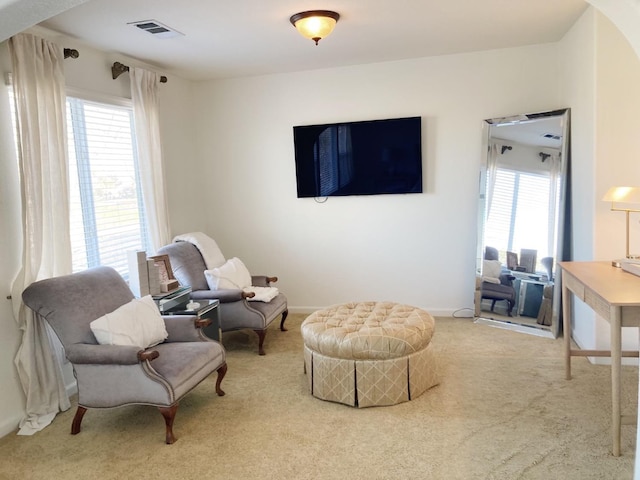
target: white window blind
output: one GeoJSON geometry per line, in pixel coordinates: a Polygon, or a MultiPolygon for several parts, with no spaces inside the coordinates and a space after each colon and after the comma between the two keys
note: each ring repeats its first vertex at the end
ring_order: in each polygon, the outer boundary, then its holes
{"type": "Polygon", "coordinates": [[[549,226],[548,217],[549,211],[550,183],[551,179],[549,175],[499,168],[496,171],[496,179],[486,228],[487,234],[486,245],[497,248],[500,253],[501,260],[506,264],[506,252],[511,251],[519,254],[521,249],[536,249],[538,259],[549,255],[549,226]]]}
{"type": "Polygon", "coordinates": [[[71,234],[73,272],[100,265],[112,266],[126,278],[128,277],[127,250],[145,250],[149,248],[138,173],[133,122],[132,107],[93,102],[77,98],[67,97],[67,120],[69,159],[71,234]]]}
{"type": "Polygon", "coordinates": [[[315,148],[315,162],[320,165],[318,169],[319,173],[320,195],[325,196],[330,195],[346,185],[352,180],[353,170],[353,166],[350,127],[342,125],[327,127],[319,136],[315,148]]]}

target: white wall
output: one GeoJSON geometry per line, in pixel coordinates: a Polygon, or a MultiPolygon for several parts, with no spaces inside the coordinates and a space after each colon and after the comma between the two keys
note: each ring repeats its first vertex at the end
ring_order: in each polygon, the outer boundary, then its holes
{"type": "MultiPolygon", "coordinates": [[[[640,185],[640,91],[640,61],[628,42],[611,22],[601,15],[597,15],[596,31],[597,45],[596,99],[597,119],[596,125],[597,141],[596,147],[595,204],[593,210],[595,214],[595,260],[608,260],[625,257],[625,213],[610,211],[610,203],[600,200],[611,186],[640,185]]],[[[630,223],[630,254],[640,254],[640,214],[631,214],[630,223]]],[[[598,317],[595,333],[597,349],[608,349],[610,345],[610,325],[598,317]]],[[[638,350],[638,328],[624,328],[623,332],[622,345],[623,350],[638,350]]],[[[629,358],[626,363],[638,363],[629,358]]]]}
{"type": "MultiPolygon", "coordinates": [[[[605,17],[593,9],[589,9],[560,43],[562,96],[572,107],[572,122],[573,252],[575,260],[609,260],[625,256],[625,217],[623,213],[610,211],[609,204],[601,200],[608,188],[617,185],[638,185],[640,181],[640,140],[637,133],[640,129],[640,91],[637,87],[640,83],[640,63],[636,54],[617,28],[605,17]]],[[[610,349],[610,326],[582,302],[575,300],[573,338],[580,347],[586,349],[610,349]]],[[[623,349],[633,350],[638,348],[637,329],[623,329],[623,349]]],[[[631,225],[631,250],[640,252],[640,226],[635,218],[631,225]]],[[[609,358],[596,358],[594,363],[610,363],[609,358]]],[[[625,359],[624,363],[636,363],[630,359],[625,359]]]]}
{"type": "Polygon", "coordinates": [[[555,44],[288,74],[206,82],[197,86],[199,135],[198,149],[207,153],[204,168],[212,187],[209,232],[217,239],[226,256],[240,256],[254,273],[278,274],[280,288],[288,295],[290,308],[305,311],[348,300],[388,300],[421,306],[436,314],[449,314],[465,306],[472,313],[475,269],[476,213],[483,118],[560,108],[558,81],[557,48],[555,44]],[[292,131],[293,125],[412,116],[423,117],[424,194],[333,197],[322,203],[296,197],[292,131]]]}
{"type": "Polygon", "coordinates": [[[16,427],[23,414],[24,406],[24,397],[13,362],[20,341],[19,330],[13,317],[11,302],[5,298],[10,294],[12,281],[19,268],[21,253],[21,215],[18,165],[15,153],[15,144],[9,108],[9,101],[4,80],[4,73],[10,70],[10,59],[6,43],[0,43],[0,71],[2,75],[0,82],[0,177],[2,181],[0,187],[0,266],[0,329],[0,403],[0,437],[16,427]]]}
{"type": "MultiPolygon", "coordinates": [[[[597,29],[597,103],[597,137],[596,154],[595,210],[597,227],[594,235],[596,259],[610,259],[623,257],[625,253],[625,214],[621,212],[610,212],[610,203],[600,200],[611,186],[640,185],[640,114],[640,61],[627,41],[609,20],[598,14],[597,29]]],[[[630,249],[632,254],[640,254],[640,215],[632,214],[630,220],[630,249]]]]}
{"type": "Polygon", "coordinates": [[[640,23],[640,3],[636,0],[585,0],[590,4],[596,8],[610,20],[612,21],[623,35],[630,43],[636,54],[640,58],[640,30],[638,26],[640,23]]]}
{"type": "MultiPolygon", "coordinates": [[[[573,260],[592,260],[594,253],[594,216],[592,212],[595,201],[594,185],[595,181],[595,92],[595,21],[596,13],[594,9],[588,9],[559,44],[560,56],[562,97],[572,109],[571,128],[571,150],[572,228],[573,232],[572,245],[573,260]]],[[[595,313],[579,300],[574,303],[575,318],[579,318],[581,322],[574,322],[573,338],[582,348],[591,349],[595,348],[595,313]]]]}

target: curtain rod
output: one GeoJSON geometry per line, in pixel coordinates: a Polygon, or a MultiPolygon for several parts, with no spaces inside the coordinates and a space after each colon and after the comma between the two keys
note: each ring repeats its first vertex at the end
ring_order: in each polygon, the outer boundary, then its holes
{"type": "MultiPolygon", "coordinates": [[[[113,66],[112,67],[112,77],[114,80],[118,78],[122,73],[130,71],[130,67],[119,62],[114,62],[113,66]]],[[[161,76],[160,79],[160,83],[167,83],[167,77],[165,76],[161,76]]]]}
{"type": "MultiPolygon", "coordinates": [[[[79,53],[78,50],[69,48],[64,48],[63,50],[64,58],[63,56],[64,59],[71,58],[75,59],[79,57],[79,53]]],[[[10,86],[13,84],[13,78],[12,72],[6,72],[5,75],[5,85],[10,86]]],[[[7,297],[8,300],[11,297],[7,297]]]]}

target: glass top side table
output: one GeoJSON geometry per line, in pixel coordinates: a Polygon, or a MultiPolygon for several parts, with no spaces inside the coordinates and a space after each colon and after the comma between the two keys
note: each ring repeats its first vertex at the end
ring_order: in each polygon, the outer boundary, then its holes
{"type": "Polygon", "coordinates": [[[211,300],[202,300],[195,301],[191,300],[188,304],[182,304],[162,313],[165,315],[194,315],[201,319],[211,319],[211,324],[203,328],[203,333],[208,337],[217,341],[221,341],[221,334],[219,314],[219,300],[215,299],[211,300]]]}

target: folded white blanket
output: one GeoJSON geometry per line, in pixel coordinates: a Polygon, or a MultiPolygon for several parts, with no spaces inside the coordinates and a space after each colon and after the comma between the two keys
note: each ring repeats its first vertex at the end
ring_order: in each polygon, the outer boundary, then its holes
{"type": "Polygon", "coordinates": [[[191,243],[198,248],[205,262],[207,269],[213,269],[221,266],[227,261],[215,241],[204,233],[200,232],[191,232],[175,236],[173,240],[174,242],[183,241],[191,243]]]}
{"type": "Polygon", "coordinates": [[[279,291],[277,287],[266,287],[254,286],[250,286],[243,289],[243,291],[248,293],[251,292],[255,293],[255,296],[246,300],[252,301],[256,301],[269,302],[279,294],[279,291]]]}

